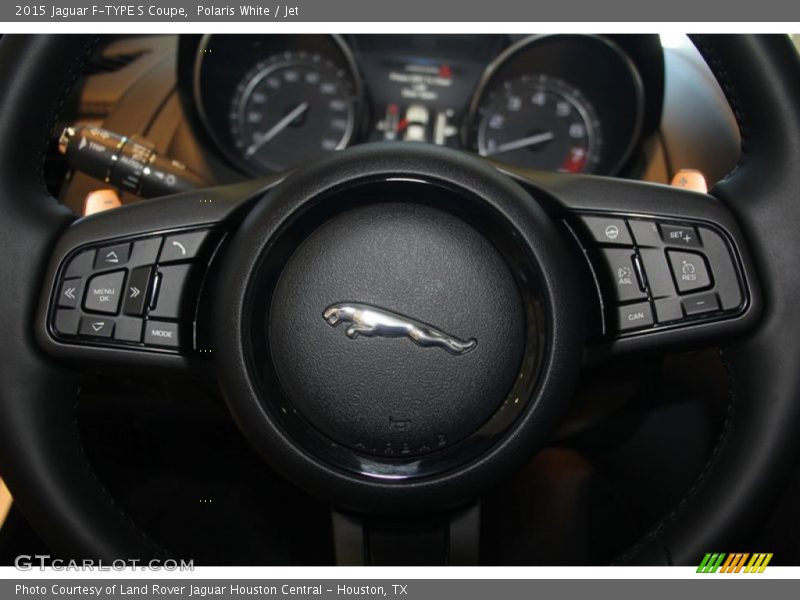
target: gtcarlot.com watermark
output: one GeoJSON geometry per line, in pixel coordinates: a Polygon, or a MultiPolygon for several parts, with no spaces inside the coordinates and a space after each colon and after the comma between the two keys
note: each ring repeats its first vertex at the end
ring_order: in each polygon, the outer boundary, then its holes
{"type": "Polygon", "coordinates": [[[117,559],[110,562],[100,560],[84,559],[78,560],[53,558],[47,554],[36,554],[34,555],[20,555],[15,558],[14,565],[16,569],[23,571],[39,570],[66,571],[123,571],[127,570],[156,571],[194,571],[194,560],[189,560],[168,558],[143,561],[139,559],[117,559]]]}

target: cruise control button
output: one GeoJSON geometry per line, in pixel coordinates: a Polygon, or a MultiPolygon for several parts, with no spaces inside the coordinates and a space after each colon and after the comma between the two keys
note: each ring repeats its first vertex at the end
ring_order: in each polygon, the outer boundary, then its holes
{"type": "Polygon", "coordinates": [[[151,276],[152,271],[152,267],[147,266],[132,270],[126,286],[125,297],[123,303],[123,313],[129,315],[139,316],[143,315],[147,299],[151,276]]]}
{"type": "Polygon", "coordinates": [[[123,271],[115,271],[115,272],[98,275],[90,279],[87,288],[86,297],[84,303],[84,310],[110,314],[115,314],[119,306],[125,272],[123,271]]]}
{"type": "Polygon", "coordinates": [[[636,304],[618,307],[617,311],[618,323],[618,330],[624,331],[646,327],[653,325],[653,317],[650,304],[645,302],[636,304]]]}
{"type": "Polygon", "coordinates": [[[681,225],[661,224],[661,230],[662,238],[664,242],[670,245],[690,247],[700,247],[700,242],[695,228],[689,225],[681,225]]]}
{"type": "Polygon", "coordinates": [[[147,321],[145,326],[144,343],[148,345],[176,348],[179,346],[179,337],[178,324],[173,322],[147,321]]]}
{"type": "Polygon", "coordinates": [[[126,243],[106,247],[99,249],[95,261],[95,269],[100,269],[111,268],[123,265],[128,262],[130,248],[130,244],[126,243]]]}
{"type": "Polygon", "coordinates": [[[710,276],[704,259],[702,255],[696,253],[682,252],[669,250],[667,253],[671,268],[679,293],[683,294],[707,288],[711,286],[710,276]]]}
{"type": "Polygon", "coordinates": [[[80,327],[79,332],[81,336],[108,338],[112,336],[114,325],[113,319],[100,318],[94,317],[83,317],[80,322],[80,327]]]}
{"type": "Polygon", "coordinates": [[[580,219],[595,242],[601,244],[626,245],[632,245],[632,241],[625,222],[623,219],[607,217],[593,216],[584,216],[580,219]]]}
{"type": "Polygon", "coordinates": [[[67,279],[62,283],[57,303],[59,307],[69,308],[73,308],[77,307],[82,295],[83,287],[83,278],[75,278],[73,279],[67,279]]]}
{"type": "Polygon", "coordinates": [[[159,263],[173,262],[187,260],[194,258],[199,252],[202,245],[209,234],[209,230],[198,231],[167,236],[162,247],[159,259],[159,263]]]}
{"type": "Polygon", "coordinates": [[[719,303],[716,294],[712,293],[708,293],[683,299],[682,304],[684,312],[687,316],[692,316],[708,312],[719,310],[719,303]]]}
{"type": "Polygon", "coordinates": [[[645,298],[646,294],[638,279],[634,262],[634,253],[632,249],[603,249],[599,254],[604,265],[604,272],[605,286],[617,302],[623,302],[645,298]]]}

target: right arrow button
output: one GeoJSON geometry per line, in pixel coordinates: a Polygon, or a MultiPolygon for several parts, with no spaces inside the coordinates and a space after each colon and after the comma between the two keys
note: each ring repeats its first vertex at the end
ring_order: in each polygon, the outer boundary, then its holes
{"type": "Polygon", "coordinates": [[[145,310],[152,272],[152,266],[146,266],[133,269],[128,279],[123,305],[123,313],[127,315],[136,316],[142,316],[145,310]]]}

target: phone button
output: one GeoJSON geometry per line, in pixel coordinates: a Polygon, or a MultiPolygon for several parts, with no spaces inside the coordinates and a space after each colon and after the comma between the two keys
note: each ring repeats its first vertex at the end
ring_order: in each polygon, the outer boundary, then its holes
{"type": "Polygon", "coordinates": [[[203,230],[171,235],[167,236],[161,249],[159,257],[159,263],[176,262],[190,260],[196,257],[201,250],[210,232],[209,230],[203,230]]]}

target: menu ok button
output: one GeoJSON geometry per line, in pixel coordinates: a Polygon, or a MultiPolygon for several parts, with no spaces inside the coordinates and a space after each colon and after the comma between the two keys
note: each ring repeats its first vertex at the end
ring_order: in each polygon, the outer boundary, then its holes
{"type": "Polygon", "coordinates": [[[95,276],[89,280],[84,303],[84,309],[88,311],[110,314],[115,314],[119,306],[125,272],[121,270],[95,276]]]}

